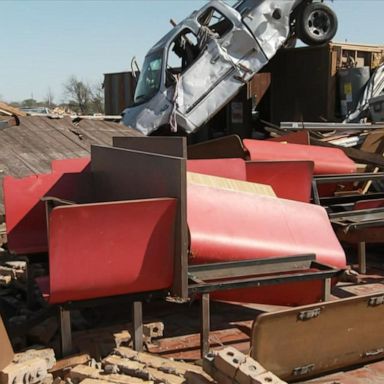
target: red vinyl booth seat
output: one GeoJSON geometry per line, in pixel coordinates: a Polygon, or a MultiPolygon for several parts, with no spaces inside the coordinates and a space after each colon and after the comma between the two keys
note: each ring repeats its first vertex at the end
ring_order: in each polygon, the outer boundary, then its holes
{"type": "Polygon", "coordinates": [[[213,176],[222,177],[270,185],[278,197],[293,200],[305,202],[309,202],[311,197],[313,170],[314,164],[310,161],[248,161],[246,162],[242,159],[207,159],[203,160],[188,160],[186,169],[190,172],[200,173],[213,176]]]}
{"type": "Polygon", "coordinates": [[[50,214],[49,225],[49,255],[50,273],[49,278],[40,279],[38,283],[46,299],[52,304],[134,293],[161,290],[170,288],[173,281],[175,217],[177,200],[168,198],[153,199],[61,206],[54,208],[50,214]]]}
{"type": "Polygon", "coordinates": [[[245,146],[250,152],[251,160],[299,160],[314,161],[314,174],[346,174],[356,172],[356,164],[345,155],[343,151],[337,148],[331,148],[309,145],[283,143],[261,140],[244,139],[243,141],[245,146]]]}
{"type": "Polygon", "coordinates": [[[83,202],[88,199],[91,193],[87,184],[83,181],[85,173],[90,161],[90,158],[78,158],[52,161],[52,173],[33,175],[18,179],[11,176],[6,176],[3,181],[5,210],[8,245],[10,251],[17,254],[29,254],[42,252],[46,252],[48,247],[47,242],[47,230],[45,212],[45,206],[41,199],[44,196],[49,195],[61,198],[69,198],[78,202],[83,202]]]}
{"type": "MultiPolygon", "coordinates": [[[[269,258],[314,253],[318,262],[343,269],[346,265],[345,254],[332,228],[325,210],[321,207],[315,205],[271,197],[190,184],[188,188],[188,220],[191,236],[191,252],[190,263],[195,264],[264,258],[269,258]]],[[[275,304],[280,305],[299,305],[318,301],[321,297],[322,287],[321,282],[305,282],[258,288],[216,293],[214,297],[226,300],[275,304]]]]}

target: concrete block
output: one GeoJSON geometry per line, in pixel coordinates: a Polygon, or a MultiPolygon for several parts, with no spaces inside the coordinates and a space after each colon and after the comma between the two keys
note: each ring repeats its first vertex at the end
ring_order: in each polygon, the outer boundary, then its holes
{"type": "Polygon", "coordinates": [[[163,336],[164,330],[164,324],[161,322],[155,322],[151,323],[148,323],[143,325],[143,332],[144,338],[150,341],[153,338],[158,338],[163,336]]]}
{"type": "Polygon", "coordinates": [[[107,374],[99,369],[83,365],[80,365],[73,368],[70,372],[68,376],[72,381],[74,383],[78,383],[88,378],[92,379],[103,380],[114,383],[119,384],[153,384],[153,381],[148,381],[133,377],[121,374],[107,374]]]}
{"type": "Polygon", "coordinates": [[[32,358],[26,361],[18,362],[16,363],[14,362],[5,367],[0,373],[0,384],[33,384],[44,380],[48,376],[47,367],[47,361],[43,358],[35,357],[37,358],[32,358]]]}
{"type": "Polygon", "coordinates": [[[252,379],[251,384],[288,384],[284,381],[283,381],[271,372],[267,372],[263,373],[256,378],[254,379],[252,379]]]}
{"type": "Polygon", "coordinates": [[[47,348],[43,349],[30,349],[24,352],[15,354],[13,360],[13,362],[18,363],[23,363],[35,358],[39,358],[44,359],[46,363],[47,369],[51,369],[54,365],[56,362],[54,350],[50,348],[47,348]]]}
{"type": "Polygon", "coordinates": [[[235,376],[235,380],[240,384],[251,384],[253,381],[255,379],[261,374],[266,372],[266,370],[263,366],[253,359],[251,357],[247,356],[244,363],[240,365],[238,370],[236,372],[235,376]]]}
{"type": "Polygon", "coordinates": [[[245,363],[246,357],[243,353],[232,347],[226,347],[215,354],[214,360],[214,364],[215,368],[223,373],[230,378],[234,378],[241,364],[245,363]]]}

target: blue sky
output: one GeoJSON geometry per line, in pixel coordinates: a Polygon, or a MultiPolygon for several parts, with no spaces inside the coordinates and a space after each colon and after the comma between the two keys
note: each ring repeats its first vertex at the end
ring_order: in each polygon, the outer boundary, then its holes
{"type": "MultiPolygon", "coordinates": [[[[102,80],[104,73],[117,72],[129,70],[131,59],[135,54],[141,64],[146,51],[165,33],[170,29],[169,18],[180,21],[192,11],[201,7],[207,1],[195,0],[79,0],[75,1],[47,0],[43,1],[27,0],[12,1],[0,0],[1,24],[0,97],[6,101],[19,101],[32,96],[36,99],[45,99],[50,88],[57,103],[64,99],[62,84],[72,75],[91,84],[102,80]]],[[[330,4],[339,17],[339,30],[335,40],[357,43],[384,44],[384,0],[336,0],[330,4]]]]}

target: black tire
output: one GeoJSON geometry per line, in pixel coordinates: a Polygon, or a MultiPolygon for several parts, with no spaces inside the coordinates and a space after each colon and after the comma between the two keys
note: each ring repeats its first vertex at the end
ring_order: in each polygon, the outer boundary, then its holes
{"type": "Polygon", "coordinates": [[[298,36],[305,44],[312,45],[320,45],[329,42],[336,34],[338,26],[338,22],[336,14],[327,6],[321,3],[310,3],[305,6],[300,14],[299,14],[297,22],[297,30],[298,36]]]}

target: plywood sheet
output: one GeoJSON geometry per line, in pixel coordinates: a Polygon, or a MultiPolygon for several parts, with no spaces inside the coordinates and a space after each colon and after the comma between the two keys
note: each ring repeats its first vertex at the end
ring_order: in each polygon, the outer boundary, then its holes
{"type": "Polygon", "coordinates": [[[207,186],[221,189],[244,192],[245,192],[259,195],[277,197],[273,190],[271,186],[264,184],[254,183],[237,180],[226,178],[213,176],[190,172],[187,172],[187,182],[191,184],[207,186]]]}
{"type": "Polygon", "coordinates": [[[376,294],[345,299],[295,308],[278,312],[263,314],[257,318],[253,327],[251,343],[252,357],[284,380],[299,380],[317,375],[324,372],[341,369],[359,364],[365,364],[371,361],[382,359],[384,355],[384,295],[376,294]]]}

